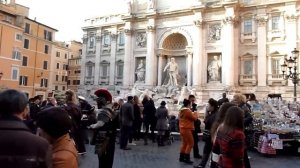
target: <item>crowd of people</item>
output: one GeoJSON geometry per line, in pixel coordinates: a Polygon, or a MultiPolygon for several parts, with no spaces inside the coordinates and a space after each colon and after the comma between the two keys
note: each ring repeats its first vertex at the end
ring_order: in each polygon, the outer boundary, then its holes
{"type": "Polygon", "coordinates": [[[81,96],[77,96],[73,91],[69,90],[65,92],[65,102],[58,104],[55,98],[50,98],[46,101],[42,101],[40,96],[28,99],[24,94],[16,90],[11,89],[0,92],[0,134],[7,138],[0,138],[0,165],[9,168],[13,167],[34,168],[52,167],[57,168],[78,168],[78,156],[86,153],[85,144],[95,145],[95,153],[98,157],[99,163],[99,168],[109,168],[113,165],[115,146],[118,141],[121,150],[131,150],[130,145],[136,145],[135,142],[142,139],[147,146],[150,140],[160,146],[164,146],[170,135],[171,130],[180,132],[181,142],[179,161],[192,165],[190,154],[193,148],[193,156],[203,160],[195,167],[204,168],[210,159],[212,168],[219,167],[250,168],[250,163],[247,154],[247,131],[252,121],[250,106],[243,95],[236,94],[230,104],[225,94],[219,101],[209,99],[204,122],[203,140],[205,144],[203,150],[203,155],[200,155],[198,145],[201,122],[197,110],[196,98],[193,94],[184,100],[178,116],[170,116],[165,101],[160,101],[160,106],[156,108],[152,99],[146,95],[140,103],[139,96],[128,96],[126,101],[120,99],[115,103],[110,92],[104,89],[100,89],[95,92],[97,105],[95,108],[81,96]],[[117,139],[118,127],[120,131],[119,139],[117,139]]]}

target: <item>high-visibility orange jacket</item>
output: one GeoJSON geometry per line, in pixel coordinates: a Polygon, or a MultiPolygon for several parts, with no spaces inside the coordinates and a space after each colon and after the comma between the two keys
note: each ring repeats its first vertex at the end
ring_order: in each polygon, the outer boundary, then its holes
{"type": "Polygon", "coordinates": [[[197,114],[191,111],[189,108],[184,107],[182,108],[181,109],[179,113],[179,123],[180,129],[189,129],[193,130],[194,128],[194,122],[197,118],[197,114]]]}

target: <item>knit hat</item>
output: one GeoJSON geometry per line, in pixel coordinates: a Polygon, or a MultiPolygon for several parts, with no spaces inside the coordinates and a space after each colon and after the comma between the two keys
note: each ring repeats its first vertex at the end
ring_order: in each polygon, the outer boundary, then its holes
{"type": "Polygon", "coordinates": [[[67,112],[63,109],[59,107],[52,107],[41,111],[38,115],[37,124],[40,128],[51,136],[51,137],[56,139],[62,136],[67,133],[68,133],[71,128],[71,120],[67,112]]]}

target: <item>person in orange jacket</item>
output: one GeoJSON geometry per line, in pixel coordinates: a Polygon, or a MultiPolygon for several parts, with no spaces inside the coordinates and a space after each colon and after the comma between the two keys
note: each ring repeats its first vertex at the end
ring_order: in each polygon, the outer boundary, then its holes
{"type": "Polygon", "coordinates": [[[194,129],[194,121],[198,118],[198,114],[191,111],[191,101],[184,99],[183,103],[183,107],[180,109],[179,116],[179,121],[180,133],[182,144],[180,150],[180,156],[179,160],[180,162],[184,162],[188,164],[192,164],[193,163],[190,159],[190,152],[193,147],[194,143],[192,132],[194,129]]]}

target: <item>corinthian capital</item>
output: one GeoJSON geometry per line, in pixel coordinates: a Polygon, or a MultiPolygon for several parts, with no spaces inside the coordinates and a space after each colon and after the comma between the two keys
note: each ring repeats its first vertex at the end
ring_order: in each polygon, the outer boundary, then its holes
{"type": "Polygon", "coordinates": [[[255,19],[259,27],[260,26],[265,26],[268,20],[268,16],[257,16],[255,19]]]}
{"type": "Polygon", "coordinates": [[[288,22],[296,22],[298,17],[297,14],[286,14],[285,16],[288,22]]]}
{"type": "Polygon", "coordinates": [[[202,26],[203,22],[203,20],[201,19],[197,20],[195,20],[193,21],[194,25],[198,27],[202,26]]]}
{"type": "Polygon", "coordinates": [[[150,32],[156,31],[155,30],[155,26],[149,25],[147,27],[147,31],[150,32]]]}
{"type": "Polygon", "coordinates": [[[233,24],[237,21],[235,16],[227,16],[223,19],[223,23],[226,24],[233,24]]]}
{"type": "Polygon", "coordinates": [[[132,31],[131,29],[124,29],[124,33],[127,35],[131,35],[132,31]]]}

